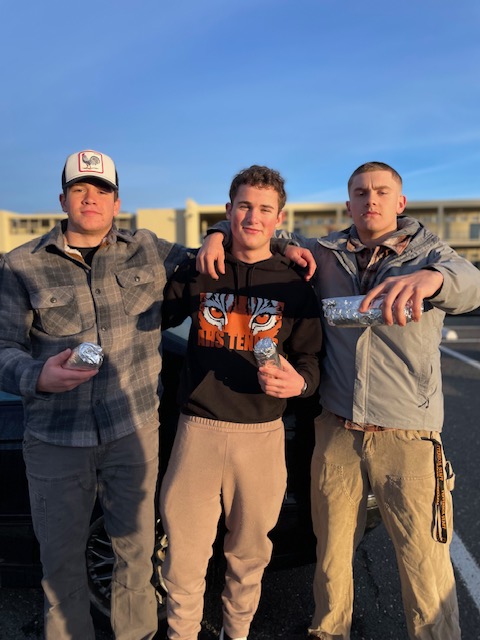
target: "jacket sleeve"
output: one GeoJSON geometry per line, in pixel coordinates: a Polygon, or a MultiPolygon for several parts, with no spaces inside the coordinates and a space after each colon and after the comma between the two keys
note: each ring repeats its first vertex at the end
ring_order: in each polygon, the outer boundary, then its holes
{"type": "Polygon", "coordinates": [[[0,389],[9,393],[24,396],[35,396],[41,398],[47,398],[51,394],[36,393],[36,384],[44,363],[34,359],[30,353],[30,332],[33,321],[33,315],[28,294],[22,282],[17,277],[4,257],[0,264],[0,289],[1,293],[0,312],[0,389]]]}
{"type": "Polygon", "coordinates": [[[285,242],[286,239],[289,244],[294,244],[294,245],[309,249],[313,254],[318,242],[317,238],[308,238],[300,234],[296,233],[287,232],[286,230],[279,230],[275,232],[275,237],[278,242],[285,242]]]}
{"type": "Polygon", "coordinates": [[[164,290],[164,299],[162,307],[162,330],[179,325],[190,315],[190,306],[189,302],[191,298],[189,284],[191,275],[194,268],[194,261],[190,260],[177,270],[168,281],[164,290]]]}
{"type": "Polygon", "coordinates": [[[432,305],[449,314],[459,314],[468,312],[480,306],[480,271],[472,263],[458,255],[453,249],[443,242],[429,255],[428,267],[437,270],[443,275],[444,281],[442,286],[435,296],[429,299],[432,305]]]}
{"type": "Polygon", "coordinates": [[[305,295],[303,300],[301,317],[296,319],[290,336],[283,346],[289,361],[299,374],[303,376],[307,384],[307,389],[304,395],[309,396],[313,394],[318,387],[320,379],[320,365],[319,360],[322,347],[322,330],[317,299],[312,287],[305,283],[305,295]]]}
{"type": "Polygon", "coordinates": [[[207,236],[214,233],[218,233],[218,232],[222,233],[224,237],[224,242],[223,240],[225,246],[229,244],[231,240],[231,231],[230,222],[227,220],[221,220],[213,225],[213,226],[208,228],[206,234],[207,236]]]}

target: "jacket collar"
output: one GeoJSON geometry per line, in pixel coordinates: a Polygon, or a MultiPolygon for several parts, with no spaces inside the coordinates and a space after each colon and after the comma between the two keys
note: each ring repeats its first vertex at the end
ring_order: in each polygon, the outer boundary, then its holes
{"type": "MultiPolygon", "coordinates": [[[[357,231],[355,225],[351,225],[350,227],[338,232],[333,232],[327,236],[318,240],[319,244],[329,249],[339,251],[348,251],[347,243],[350,236],[358,237],[357,231]]],[[[406,216],[399,216],[398,219],[397,229],[391,234],[391,237],[402,236],[409,236],[413,239],[420,231],[425,229],[419,221],[413,218],[406,216]]]]}

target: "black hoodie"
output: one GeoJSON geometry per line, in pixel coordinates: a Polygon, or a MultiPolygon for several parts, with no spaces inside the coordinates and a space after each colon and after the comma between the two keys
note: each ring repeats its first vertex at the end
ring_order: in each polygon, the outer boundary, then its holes
{"type": "Polygon", "coordinates": [[[259,385],[253,347],[260,338],[271,337],[276,342],[278,352],[286,357],[307,382],[307,395],[314,393],[319,383],[319,366],[317,355],[321,350],[322,337],[317,300],[312,288],[296,270],[296,266],[278,253],[263,261],[250,264],[239,261],[227,252],[226,259],[226,273],[216,280],[196,272],[194,259],[176,272],[167,286],[162,311],[164,329],[181,323],[189,315],[192,320],[185,363],[182,373],[179,391],[179,401],[183,413],[215,420],[243,423],[257,423],[271,421],[281,417],[285,409],[286,400],[266,395],[259,385]]]}

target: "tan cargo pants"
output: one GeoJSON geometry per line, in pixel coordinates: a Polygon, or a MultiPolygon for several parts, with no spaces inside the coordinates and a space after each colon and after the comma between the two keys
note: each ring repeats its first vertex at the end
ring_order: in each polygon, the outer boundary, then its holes
{"type": "Polygon", "coordinates": [[[353,557],[364,531],[369,480],[385,525],[394,545],[400,576],[403,602],[409,637],[418,640],[460,640],[459,616],[454,575],[449,552],[453,523],[451,491],[453,487],[453,473],[446,481],[446,524],[448,539],[446,545],[434,539],[434,503],[436,487],[433,438],[441,442],[439,432],[388,430],[376,432],[347,431],[338,417],[324,410],[315,423],[316,441],[312,461],[312,516],[317,542],[317,563],[314,581],[315,611],[310,631],[311,635],[327,640],[349,640],[353,605],[353,557]]]}

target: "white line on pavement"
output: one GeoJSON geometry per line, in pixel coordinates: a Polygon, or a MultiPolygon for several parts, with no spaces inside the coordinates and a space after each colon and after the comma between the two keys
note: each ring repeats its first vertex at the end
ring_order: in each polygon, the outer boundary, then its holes
{"type": "Polygon", "coordinates": [[[466,548],[458,535],[454,533],[452,539],[450,550],[452,561],[459,575],[466,586],[469,593],[477,609],[480,613],[480,569],[475,560],[466,548]]]}
{"type": "MultiPolygon", "coordinates": [[[[472,555],[469,552],[458,535],[454,532],[452,539],[450,550],[452,560],[474,603],[480,613],[480,569],[472,555]]],[[[440,350],[448,355],[463,361],[475,368],[480,369],[480,362],[472,359],[444,346],[440,346],[440,350]]]]}
{"type": "Polygon", "coordinates": [[[445,346],[440,346],[440,350],[447,355],[458,359],[469,364],[475,368],[480,369],[480,362],[472,359],[445,346]]]}

